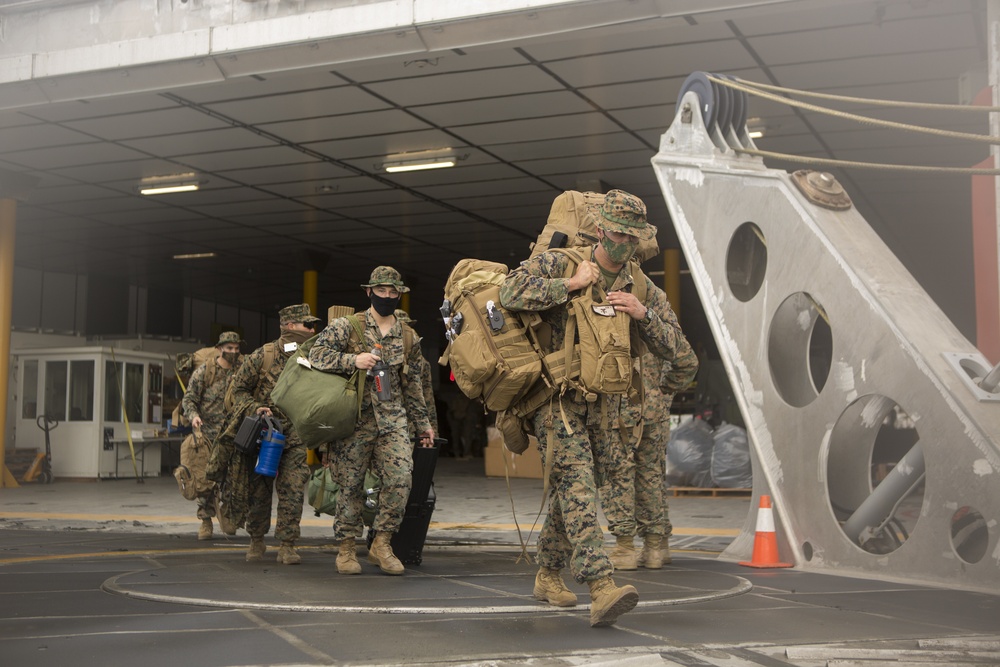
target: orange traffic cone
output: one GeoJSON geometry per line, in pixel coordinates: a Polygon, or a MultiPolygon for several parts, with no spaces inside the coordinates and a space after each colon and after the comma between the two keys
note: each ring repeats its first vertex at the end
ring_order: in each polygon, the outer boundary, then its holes
{"type": "Polygon", "coordinates": [[[778,561],[778,550],[770,495],[761,495],[760,504],[757,516],[755,540],[751,562],[739,562],[740,565],[757,568],[783,568],[792,567],[792,564],[778,561]]]}

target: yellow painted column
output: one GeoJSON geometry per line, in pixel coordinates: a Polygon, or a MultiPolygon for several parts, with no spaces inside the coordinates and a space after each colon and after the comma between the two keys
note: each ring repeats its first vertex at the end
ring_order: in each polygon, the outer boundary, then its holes
{"type": "Polygon", "coordinates": [[[318,316],[318,271],[314,270],[304,270],[303,287],[303,302],[309,305],[312,314],[318,316]]]}
{"type": "Polygon", "coordinates": [[[410,292],[404,292],[400,296],[399,308],[405,311],[410,314],[410,292]]]}
{"type": "Polygon", "coordinates": [[[663,251],[664,271],[664,288],[671,306],[677,317],[679,322],[681,321],[680,272],[680,249],[667,249],[663,251]]]}
{"type": "Polygon", "coordinates": [[[0,486],[17,487],[17,483],[11,476],[5,465],[5,454],[6,444],[4,440],[7,423],[7,404],[11,337],[14,254],[16,222],[16,200],[5,198],[0,200],[0,486]]]}

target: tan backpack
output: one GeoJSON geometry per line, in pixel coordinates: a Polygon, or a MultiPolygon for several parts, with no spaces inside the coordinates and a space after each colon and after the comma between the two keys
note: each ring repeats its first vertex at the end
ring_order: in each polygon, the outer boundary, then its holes
{"type": "Polygon", "coordinates": [[[508,272],[507,265],[476,259],[463,259],[454,267],[445,284],[445,298],[451,302],[450,341],[440,363],[450,365],[459,389],[469,398],[481,399],[488,410],[503,410],[518,402],[539,379],[542,368],[540,353],[528,336],[528,322],[541,322],[536,313],[511,313],[500,304],[499,290],[508,272]]]}
{"type": "MultiPolygon", "coordinates": [[[[596,222],[605,198],[604,194],[592,192],[566,191],[554,199],[545,225],[535,242],[530,245],[530,258],[548,250],[560,248],[589,247],[599,243],[596,222]]],[[[640,262],[645,261],[660,253],[655,235],[652,239],[640,242],[636,255],[640,262]]]]}

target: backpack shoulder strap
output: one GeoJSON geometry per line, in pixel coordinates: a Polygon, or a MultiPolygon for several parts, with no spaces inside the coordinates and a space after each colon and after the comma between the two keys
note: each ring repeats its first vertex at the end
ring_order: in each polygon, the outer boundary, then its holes
{"type": "Polygon", "coordinates": [[[347,315],[346,318],[352,326],[348,344],[349,347],[353,345],[356,350],[364,351],[363,348],[364,334],[362,325],[358,314],[347,315]]]}
{"type": "Polygon", "coordinates": [[[646,276],[641,269],[638,262],[633,262],[630,268],[633,281],[634,289],[633,293],[639,301],[645,305],[648,297],[646,276]]]}
{"type": "Polygon", "coordinates": [[[404,356],[401,379],[404,383],[408,381],[409,368],[409,356],[417,338],[416,332],[407,322],[400,322],[403,336],[404,356]]]}
{"type": "Polygon", "coordinates": [[[277,356],[278,352],[277,347],[278,343],[276,341],[272,341],[264,345],[263,352],[263,358],[261,367],[259,371],[259,375],[264,375],[270,370],[277,356]]]}
{"type": "Polygon", "coordinates": [[[205,364],[206,367],[204,375],[205,375],[205,386],[207,387],[212,385],[214,381],[216,373],[217,367],[217,363],[214,358],[205,364]]]}

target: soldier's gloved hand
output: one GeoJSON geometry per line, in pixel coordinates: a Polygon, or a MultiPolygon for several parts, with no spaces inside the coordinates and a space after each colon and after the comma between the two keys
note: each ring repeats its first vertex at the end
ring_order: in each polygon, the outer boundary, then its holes
{"type": "Polygon", "coordinates": [[[590,261],[584,261],[579,264],[575,273],[569,280],[567,286],[568,292],[576,291],[593,284],[597,282],[600,275],[600,270],[596,262],[590,261]]]}

